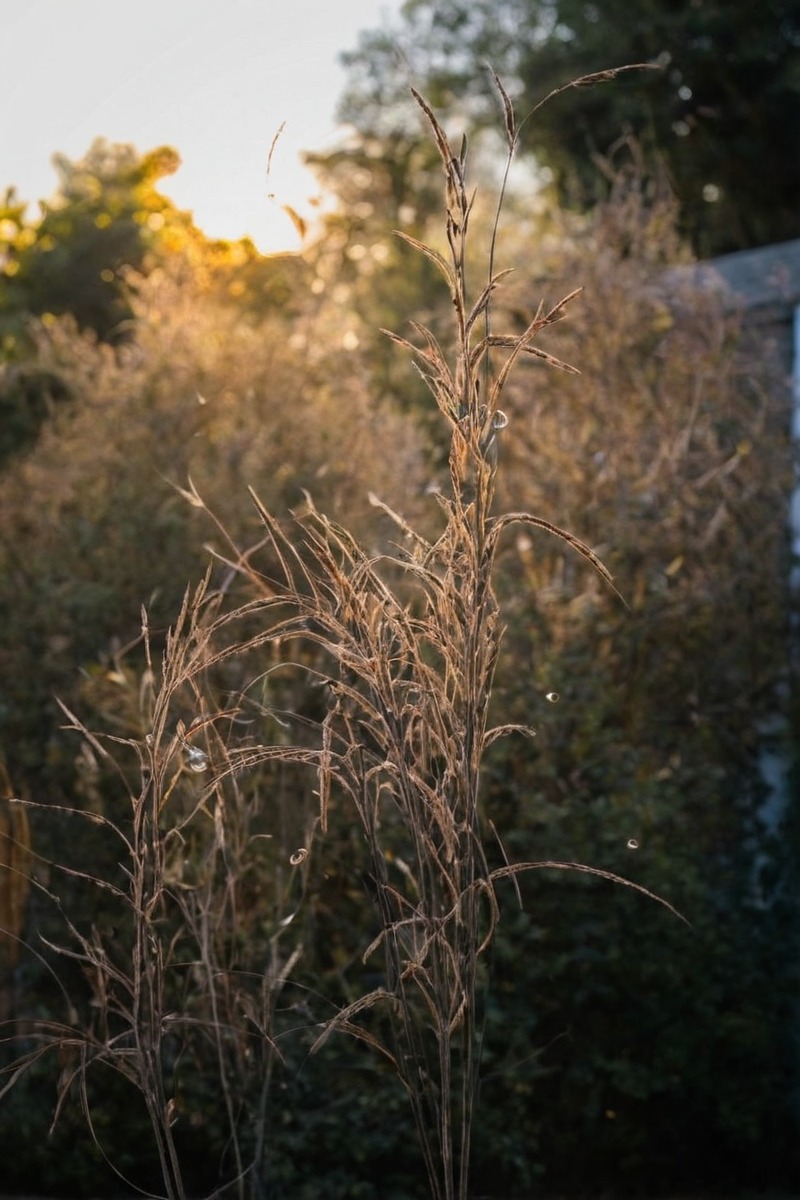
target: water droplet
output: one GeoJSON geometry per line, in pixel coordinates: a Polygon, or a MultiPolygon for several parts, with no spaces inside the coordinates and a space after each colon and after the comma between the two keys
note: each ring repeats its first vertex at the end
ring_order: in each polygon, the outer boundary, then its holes
{"type": "Polygon", "coordinates": [[[196,773],[201,773],[207,770],[209,766],[209,758],[205,751],[197,747],[191,746],[186,746],[185,748],[187,759],[187,764],[190,770],[196,773]]]}
{"type": "Polygon", "coordinates": [[[559,693],[553,691],[546,693],[545,697],[548,702],[552,703],[556,703],[559,701],[560,697],[559,693]]]}
{"type": "Polygon", "coordinates": [[[639,847],[639,841],[635,838],[629,838],[627,842],[627,848],[630,850],[637,850],[639,847]]]}

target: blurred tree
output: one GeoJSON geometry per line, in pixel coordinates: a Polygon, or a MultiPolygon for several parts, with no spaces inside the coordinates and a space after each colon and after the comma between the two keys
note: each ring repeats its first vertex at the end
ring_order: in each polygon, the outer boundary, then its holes
{"type": "Polygon", "coordinates": [[[305,301],[302,283],[308,269],[297,255],[263,256],[248,238],[232,242],[207,239],[193,223],[190,213],[182,212],[157,190],[159,181],[179,168],[179,156],[167,146],[142,155],[131,145],[115,145],[98,138],[84,158],[74,163],[61,154],[54,158],[61,182],[53,199],[43,204],[39,220],[29,220],[13,188],[8,189],[0,206],[0,354],[0,461],[33,441],[46,414],[70,394],[64,377],[43,366],[31,317],[47,328],[61,316],[70,315],[79,329],[115,345],[133,336],[134,294],[151,272],[167,263],[173,276],[182,276],[194,291],[229,303],[254,316],[276,311],[289,320],[305,301]]]}
{"type": "Polygon", "coordinates": [[[680,203],[680,222],[701,257],[800,236],[796,198],[800,185],[800,0],[767,0],[756,6],[748,0],[450,0],[406,0],[399,31],[363,34],[358,49],[345,56],[351,82],[342,102],[341,114],[365,134],[387,129],[387,107],[398,124],[404,111],[402,93],[412,81],[437,105],[469,107],[473,118],[496,120],[482,66],[488,60],[516,95],[519,115],[531,110],[548,92],[580,76],[632,63],[655,63],[661,70],[632,72],[611,86],[591,87],[544,107],[523,131],[521,144],[551,176],[560,202],[586,209],[605,193],[605,182],[594,161],[632,133],[644,148],[650,163],[663,159],[680,203]]]}
{"type": "Polygon", "coordinates": [[[131,145],[115,145],[97,138],[84,158],[75,162],[60,154],[53,158],[60,182],[54,198],[41,204],[41,216],[37,222],[26,223],[12,193],[6,197],[0,254],[7,283],[0,310],[0,317],[25,313],[34,315],[71,313],[82,328],[92,329],[104,340],[119,337],[130,310],[124,295],[123,269],[143,267],[147,253],[160,242],[163,248],[176,249],[187,236],[192,222],[156,190],[157,182],[177,169],[180,159],[175,151],[165,146],[141,157],[131,145]]]}
{"type": "Polygon", "coordinates": [[[29,222],[13,188],[8,190],[0,207],[0,269],[6,285],[0,297],[0,326],[6,358],[15,352],[14,333],[27,315],[47,317],[71,313],[80,328],[94,331],[101,339],[114,342],[125,336],[131,313],[130,297],[131,273],[146,274],[159,264],[184,259],[187,272],[203,275],[244,307],[258,311],[287,305],[295,284],[294,255],[262,256],[248,238],[233,242],[207,239],[194,224],[190,213],[181,211],[157,189],[160,181],[177,170],[181,162],[176,151],[165,146],[142,155],[131,145],[96,140],[84,158],[75,162],[60,154],[53,159],[61,181],[52,200],[42,203],[40,219],[29,222]]]}

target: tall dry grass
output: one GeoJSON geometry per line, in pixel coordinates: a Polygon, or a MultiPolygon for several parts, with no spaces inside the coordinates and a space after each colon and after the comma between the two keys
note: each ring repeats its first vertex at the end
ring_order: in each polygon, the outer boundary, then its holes
{"type": "MultiPolygon", "coordinates": [[[[468,297],[471,197],[466,184],[466,146],[456,153],[428,103],[414,93],[436,142],[445,178],[445,228],[449,258],[407,236],[405,241],[436,264],[451,291],[454,321],[453,351],[447,352],[429,329],[416,323],[417,344],[391,332],[389,336],[412,354],[449,432],[450,494],[438,494],[439,534],[428,539],[376,496],[372,503],[394,522],[399,544],[376,554],[364,549],[344,527],[316,509],[311,499],[288,529],[255,498],[276,570],[265,577],[241,557],[229,563],[245,575],[256,596],[246,607],[220,616],[211,637],[232,636],[217,661],[267,646],[314,648],[320,659],[310,670],[327,689],[329,699],[317,745],[246,748],[229,769],[251,768],[269,759],[315,764],[319,777],[319,825],[324,835],[330,805],[348,805],[361,829],[367,850],[378,933],[363,957],[382,954],[384,982],[326,1022],[315,1045],[342,1031],[364,1042],[389,1061],[409,1097],[433,1196],[438,1200],[464,1200],[468,1194],[471,1133],[479,1087],[483,964],[499,918],[498,883],[526,871],[559,868],[613,877],[580,862],[507,862],[481,798],[481,766],[487,749],[501,737],[535,735],[527,725],[490,725],[489,706],[503,625],[492,583],[495,559],[505,532],[516,525],[555,536],[592,564],[610,587],[614,584],[592,550],[571,533],[530,512],[493,512],[499,441],[508,422],[500,403],[512,369],[521,356],[533,355],[557,369],[572,370],[533,342],[564,315],[576,292],[536,315],[521,335],[497,334],[491,326],[491,301],[506,272],[491,273],[474,301],[468,297]],[[244,616],[260,625],[256,634],[237,641],[234,630],[244,616]]],[[[510,155],[517,134],[510,100],[496,78],[506,115],[510,155]]]]}
{"type": "MultiPolygon", "coordinates": [[[[391,525],[394,539],[377,553],[308,500],[288,523],[252,494],[262,528],[259,543],[241,550],[220,524],[216,558],[225,580],[237,578],[247,597],[231,604],[226,587],[211,588],[210,576],[188,597],[157,662],[144,616],[142,634],[146,657],[142,737],[98,737],[67,710],[92,759],[117,771],[130,802],[122,818],[74,811],[73,819],[95,821],[120,847],[120,872],[113,880],[81,875],[87,886],[109,892],[124,916],[121,948],[100,929],[83,930],[63,911],[66,940],[47,949],[78,964],[92,990],[91,1020],[80,1022],[69,1000],[65,1021],[38,1023],[6,1086],[53,1049],[62,1059],[58,1109],[76,1089],[92,1129],[88,1076],[101,1063],[123,1076],[144,1101],[167,1196],[181,1200],[189,1193],[174,1126],[182,1118],[178,1060],[195,1037],[211,1046],[232,1147],[227,1181],[242,1196],[264,1189],[265,1107],[246,1111],[256,1138],[242,1138],[242,1080],[259,1072],[263,1097],[279,1047],[273,1035],[276,1002],[303,949],[288,937],[309,855],[321,854],[332,806],[353,815],[366,850],[377,931],[363,958],[382,957],[382,982],[318,1028],[314,1049],[341,1033],[363,1042],[392,1066],[411,1105],[432,1196],[437,1200],[468,1200],[472,1130],[478,1099],[487,954],[500,918],[499,885],[529,871],[561,869],[611,879],[651,896],[643,887],[588,864],[566,861],[509,861],[482,798],[481,773],[486,753],[500,738],[536,736],[528,724],[492,723],[490,704],[504,626],[493,583],[496,559],[510,529],[554,537],[592,566],[611,590],[614,582],[592,549],[571,532],[530,511],[494,511],[503,440],[516,436],[501,405],[512,370],[526,356],[557,370],[575,370],[537,343],[566,314],[578,291],[537,310],[521,334],[495,332],[491,304],[507,272],[494,270],[495,238],[488,250],[488,272],[474,299],[467,283],[474,272],[466,142],[456,152],[427,101],[413,93],[436,144],[445,180],[445,253],[405,236],[412,250],[428,257],[444,278],[452,298],[452,344],[447,347],[423,324],[412,323],[417,340],[388,333],[412,357],[433,398],[448,436],[450,488],[436,495],[435,533],[424,533],[376,494],[374,512],[391,525]],[[269,956],[259,971],[242,970],[237,903],[243,877],[262,869],[274,872],[269,956]],[[261,803],[245,781],[284,773],[293,781],[297,844],[291,854],[259,857],[264,833],[252,815],[261,803]],[[273,710],[268,698],[299,673],[326,697],[322,718],[273,710]]],[[[519,135],[511,101],[495,75],[504,113],[510,163],[519,135]]],[[[198,510],[206,504],[191,484],[184,494],[198,510]]],[[[55,889],[37,885],[58,908],[55,889]]]]}
{"type": "MultiPolygon", "coordinates": [[[[45,1055],[56,1053],[60,1067],[54,1127],[65,1105],[78,1100],[99,1153],[105,1150],[96,1130],[91,1082],[101,1067],[120,1075],[143,1100],[167,1197],[187,1197],[186,1169],[172,1131],[178,1122],[193,1120],[182,1085],[181,1059],[201,1060],[220,1096],[228,1131],[229,1161],[221,1175],[240,1196],[261,1194],[247,1181],[262,1178],[266,1141],[264,1104],[278,1050],[273,1039],[274,1013],[282,988],[303,950],[288,932],[303,890],[312,822],[296,798],[293,782],[260,776],[256,786],[240,787],[232,761],[238,707],[219,705],[219,692],[209,712],[208,662],[210,618],[222,598],[205,580],[187,597],[159,659],[152,654],[146,613],[141,634],[147,663],[138,698],[146,733],[140,738],[94,734],[64,705],[68,725],[84,739],[84,759],[94,774],[109,769],[129,802],[121,814],[109,817],[99,810],[57,808],[79,838],[87,825],[98,827],[119,861],[119,871],[102,876],[70,866],[66,847],[63,862],[47,863],[35,854],[31,886],[58,910],[65,936],[57,941],[41,937],[40,961],[46,962],[64,996],[64,1019],[23,1022],[23,1051],[14,1064],[0,1096],[45,1055]],[[88,929],[61,904],[58,878],[86,887],[97,916],[88,929]],[[280,832],[295,843],[291,855],[271,849],[272,833],[265,832],[264,811],[287,813],[287,781],[293,804],[280,832]],[[63,989],[57,963],[77,964],[90,993],[88,1008],[63,989]],[[264,903],[258,915],[259,931],[253,930],[252,887],[260,888],[264,903]],[[243,1139],[244,1097],[256,1096],[243,1139]]],[[[27,801],[25,807],[51,809],[50,805],[27,801]]]]}

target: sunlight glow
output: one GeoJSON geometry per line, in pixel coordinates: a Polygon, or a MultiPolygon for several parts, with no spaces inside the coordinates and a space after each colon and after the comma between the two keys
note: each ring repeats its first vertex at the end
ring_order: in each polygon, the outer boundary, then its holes
{"type": "Polygon", "coordinates": [[[3,14],[4,43],[14,51],[6,55],[0,87],[2,110],[15,116],[0,128],[1,190],[12,184],[33,213],[36,201],[50,197],[57,183],[49,160],[56,151],[79,160],[96,137],[134,144],[141,153],[166,144],[178,150],[183,166],[159,188],[181,208],[193,212],[196,223],[209,237],[233,240],[248,235],[262,251],[296,250],[301,242],[298,225],[288,210],[312,224],[321,207],[315,178],[300,160],[303,151],[322,151],[338,139],[334,110],[346,78],[337,55],[356,44],[360,30],[378,26],[399,9],[399,0],[349,0],[342,6],[323,0],[228,0],[222,21],[219,0],[138,0],[135,10],[108,5],[107,0],[28,0],[3,14]],[[273,150],[269,180],[266,167],[272,143],[283,121],[285,126],[273,150]]]}

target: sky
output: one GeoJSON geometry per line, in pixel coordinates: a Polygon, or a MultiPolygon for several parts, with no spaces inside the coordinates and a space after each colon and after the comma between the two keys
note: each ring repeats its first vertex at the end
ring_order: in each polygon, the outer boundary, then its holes
{"type": "Polygon", "coordinates": [[[210,237],[233,239],[249,235],[263,252],[298,249],[298,234],[281,205],[288,204],[306,218],[313,217],[317,183],[299,159],[302,151],[322,150],[335,144],[344,132],[335,125],[334,111],[346,79],[337,55],[356,46],[359,30],[378,28],[397,14],[401,0],[126,0],[0,0],[0,40],[4,47],[0,87],[0,192],[14,184],[19,198],[30,202],[29,217],[37,213],[36,201],[52,196],[58,180],[50,159],[56,151],[80,159],[96,137],[135,145],[142,153],[165,144],[177,149],[183,162],[177,174],[162,181],[159,189],[181,208],[192,211],[199,227],[210,237]],[[282,123],[286,123],[274,150],[269,181],[266,170],[271,144],[282,123]]]}

